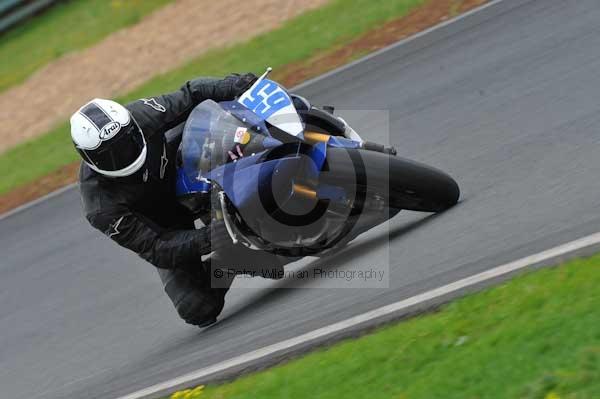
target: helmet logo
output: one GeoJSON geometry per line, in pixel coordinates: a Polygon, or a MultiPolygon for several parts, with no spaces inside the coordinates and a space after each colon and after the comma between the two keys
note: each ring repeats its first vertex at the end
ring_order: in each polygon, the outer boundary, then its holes
{"type": "Polygon", "coordinates": [[[100,140],[104,141],[109,139],[113,137],[119,132],[121,128],[121,124],[118,122],[114,121],[105,125],[100,131],[99,136],[100,140]]]}

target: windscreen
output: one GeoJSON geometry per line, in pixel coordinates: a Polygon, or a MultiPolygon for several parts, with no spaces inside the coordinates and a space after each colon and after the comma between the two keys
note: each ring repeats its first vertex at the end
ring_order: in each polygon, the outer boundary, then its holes
{"type": "Polygon", "coordinates": [[[217,167],[230,162],[234,162],[246,156],[250,156],[265,150],[264,143],[266,136],[258,132],[258,128],[241,121],[212,100],[206,100],[197,106],[190,115],[185,126],[182,140],[181,153],[184,171],[190,180],[200,180],[217,167]]]}

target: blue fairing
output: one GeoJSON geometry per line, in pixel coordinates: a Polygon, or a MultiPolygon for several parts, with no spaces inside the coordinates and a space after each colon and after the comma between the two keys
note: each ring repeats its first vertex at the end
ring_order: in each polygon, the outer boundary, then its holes
{"type": "MultiPolygon", "coordinates": [[[[273,160],[268,157],[271,151],[281,146],[282,142],[270,136],[269,131],[263,119],[267,114],[258,116],[240,103],[232,101],[219,103],[207,100],[195,107],[185,125],[180,153],[181,163],[177,170],[176,194],[180,196],[196,193],[205,193],[210,191],[212,182],[216,183],[223,189],[234,206],[241,208],[255,204],[260,192],[277,181],[278,186],[269,188],[291,193],[291,185],[299,176],[316,181],[325,161],[327,147],[358,148],[359,144],[349,139],[338,137],[331,137],[328,143],[320,142],[311,146],[304,144],[287,144],[286,152],[273,155],[273,160]]],[[[337,198],[342,195],[333,189],[321,190],[324,197],[337,198]]]]}
{"type": "Polygon", "coordinates": [[[211,185],[208,181],[201,181],[189,179],[183,168],[177,168],[176,189],[176,196],[182,196],[194,193],[206,193],[210,191],[211,185]]]}
{"type": "Polygon", "coordinates": [[[326,154],[327,144],[322,142],[321,142],[314,145],[311,150],[307,155],[312,159],[313,163],[313,167],[310,172],[311,173],[310,178],[316,178],[320,172],[322,168],[326,158],[326,154]]]}
{"type": "MultiPolygon", "coordinates": [[[[210,179],[218,184],[223,189],[234,206],[239,209],[257,203],[258,193],[262,190],[267,190],[269,182],[273,181],[275,173],[278,177],[285,181],[291,182],[297,173],[299,158],[293,158],[277,159],[264,162],[255,163],[261,159],[258,155],[237,162],[225,165],[216,169],[210,173],[210,179]]],[[[285,190],[288,188],[281,188],[285,190]]]]}
{"type": "Polygon", "coordinates": [[[233,204],[239,209],[256,200],[257,193],[261,190],[266,189],[268,184],[276,180],[281,182],[279,189],[284,191],[288,190],[291,195],[291,185],[297,178],[298,172],[302,171],[302,178],[317,179],[325,160],[326,148],[325,143],[319,143],[303,154],[292,154],[272,160],[264,160],[265,152],[241,159],[234,163],[229,163],[214,169],[208,174],[208,179],[219,184],[233,204]]]}
{"type": "Polygon", "coordinates": [[[331,135],[327,143],[328,148],[329,147],[340,148],[349,148],[356,149],[360,148],[360,143],[344,137],[332,136],[331,135]]]}

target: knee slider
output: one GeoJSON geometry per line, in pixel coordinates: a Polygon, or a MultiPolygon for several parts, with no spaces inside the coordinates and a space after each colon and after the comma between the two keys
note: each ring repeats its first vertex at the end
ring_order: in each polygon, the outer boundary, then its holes
{"type": "Polygon", "coordinates": [[[183,296],[179,302],[175,306],[178,313],[185,322],[189,324],[201,326],[214,323],[222,310],[224,305],[224,301],[218,301],[210,295],[198,295],[194,293],[189,293],[183,296]]]}

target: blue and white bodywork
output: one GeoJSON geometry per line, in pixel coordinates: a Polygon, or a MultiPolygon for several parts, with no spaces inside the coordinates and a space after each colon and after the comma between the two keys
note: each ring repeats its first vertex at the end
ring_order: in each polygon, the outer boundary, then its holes
{"type": "MultiPolygon", "coordinates": [[[[332,202],[342,204],[346,209],[348,193],[339,187],[319,184],[319,178],[326,160],[328,146],[337,147],[358,148],[361,143],[344,138],[320,134],[320,140],[315,140],[311,132],[305,132],[305,126],[286,90],[277,83],[266,78],[268,71],[236,100],[217,103],[211,100],[204,101],[193,110],[186,123],[180,148],[176,190],[177,195],[183,198],[199,194],[209,194],[217,185],[223,207],[231,207],[231,212],[223,208],[223,213],[233,213],[243,220],[246,229],[262,239],[252,241],[253,246],[264,248],[269,241],[278,240],[277,246],[284,244],[295,247],[304,247],[315,243],[325,235],[340,230],[341,226],[335,227],[330,220],[302,231],[307,212],[322,207],[325,200],[330,207],[332,202]],[[298,227],[297,231],[290,235],[289,223],[298,227]],[[279,231],[273,221],[286,226],[279,231]],[[286,206],[292,211],[282,211],[286,206]]],[[[238,238],[241,233],[233,224],[230,216],[224,215],[231,235],[238,238]]]]}

